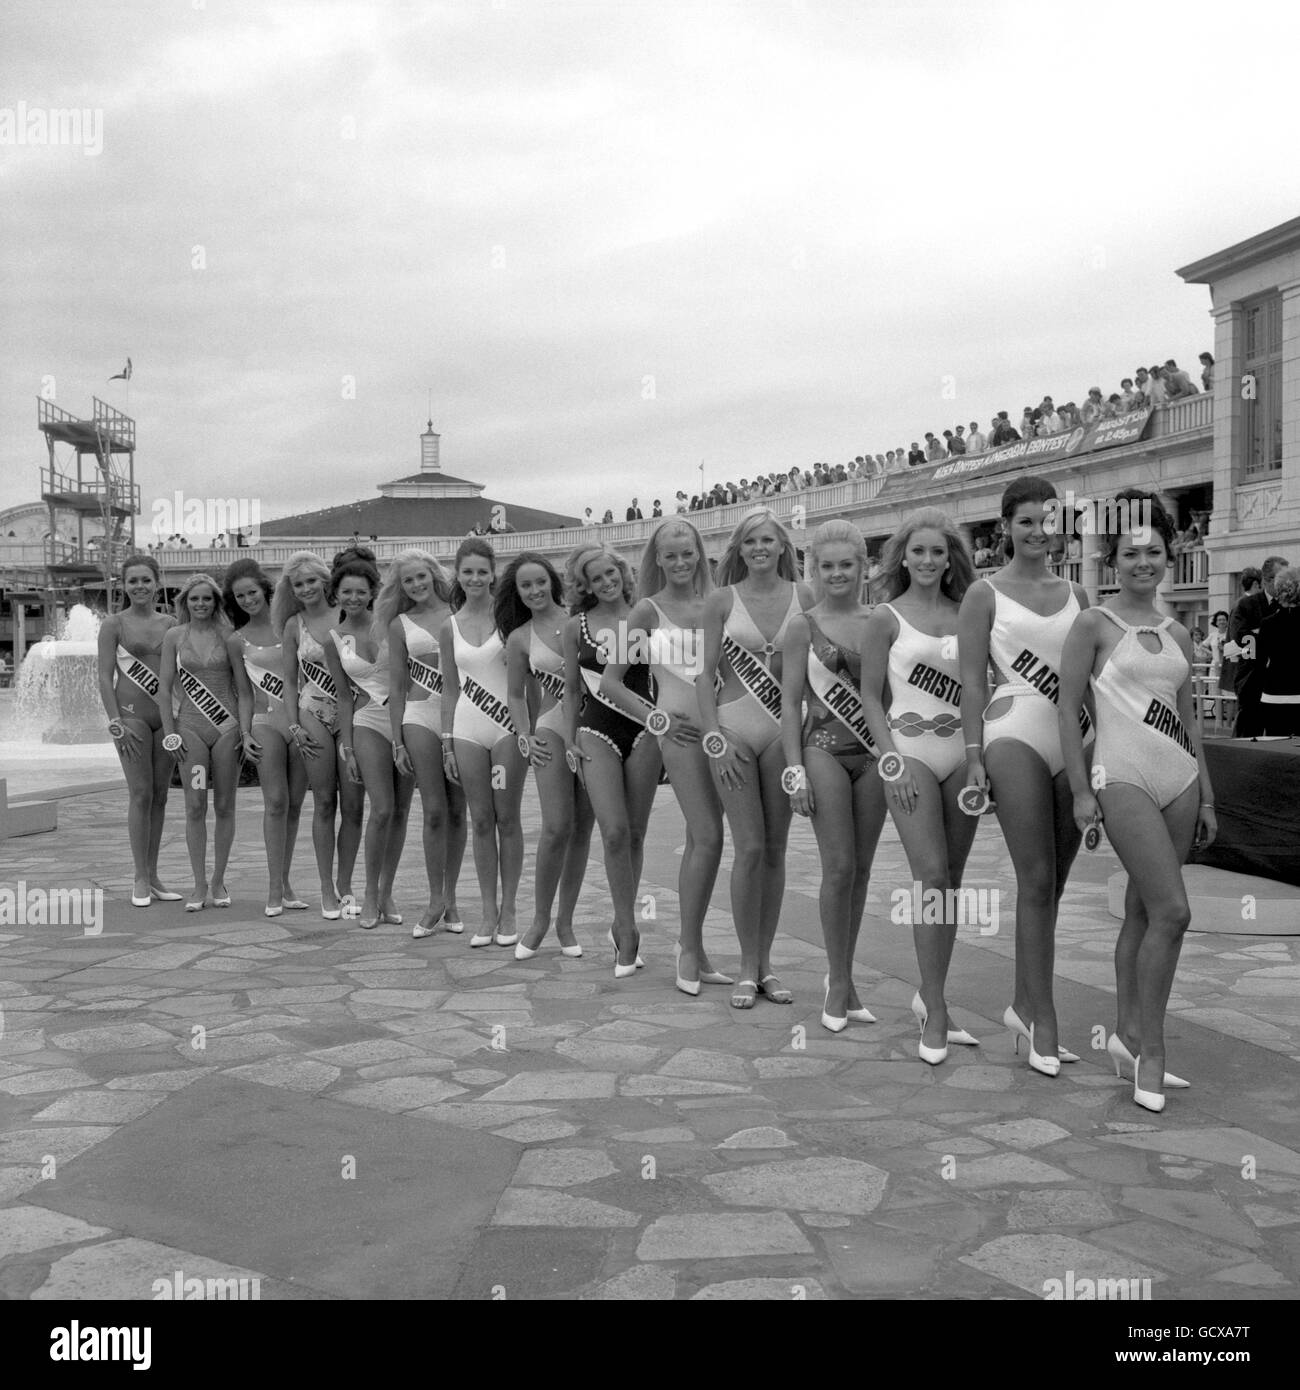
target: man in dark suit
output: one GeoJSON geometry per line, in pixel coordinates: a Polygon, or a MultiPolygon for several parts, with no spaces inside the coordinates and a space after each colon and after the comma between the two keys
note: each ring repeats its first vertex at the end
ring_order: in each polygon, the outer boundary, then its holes
{"type": "Polygon", "coordinates": [[[1262,675],[1256,660],[1256,644],[1259,627],[1272,606],[1274,580],[1277,573],[1288,567],[1288,560],[1272,555],[1262,563],[1260,573],[1262,582],[1260,588],[1243,596],[1234,607],[1229,619],[1228,642],[1239,647],[1234,686],[1237,697],[1237,715],[1234,727],[1234,738],[1255,737],[1263,733],[1263,723],[1259,707],[1262,690],[1262,675]]]}
{"type": "Polygon", "coordinates": [[[626,520],[630,521],[643,519],[642,513],[637,504],[637,499],[633,498],[631,504],[626,511],[626,520]]]}

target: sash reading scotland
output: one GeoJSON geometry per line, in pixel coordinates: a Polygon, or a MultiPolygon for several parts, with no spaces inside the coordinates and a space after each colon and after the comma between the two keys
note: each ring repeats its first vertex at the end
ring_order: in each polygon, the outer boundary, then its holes
{"type": "Polygon", "coordinates": [[[407,669],[410,680],[431,696],[441,696],[443,689],[443,682],[440,670],[432,665],[417,658],[408,656],[407,669]]]}
{"type": "Polygon", "coordinates": [[[1132,411],[1063,433],[1029,440],[1021,440],[978,455],[958,457],[941,464],[924,478],[927,482],[968,476],[972,474],[997,469],[1004,465],[1031,461],[1035,464],[1137,442],[1142,437],[1153,412],[1151,407],[1132,411]]]}
{"type": "Polygon", "coordinates": [[[779,723],[782,703],[781,686],[761,660],[727,633],[723,633],[722,652],[729,662],[733,671],[744,688],[773,720],[779,723]]]}
{"type": "Polygon", "coordinates": [[[245,668],[254,689],[259,690],[273,702],[283,703],[284,682],[282,677],[267,669],[253,664],[245,656],[245,668]]]}
{"type": "Polygon", "coordinates": [[[872,756],[877,756],[878,751],[868,730],[859,695],[851,683],[843,679],[842,675],[828,669],[810,647],[808,655],[807,672],[808,683],[824,707],[847,729],[851,732],[872,756]]]}
{"type": "Polygon", "coordinates": [[[177,676],[178,682],[184,692],[199,711],[217,730],[223,731],[233,723],[235,717],[201,679],[177,662],[177,676]]]}
{"type": "Polygon", "coordinates": [[[330,671],[324,664],[299,655],[299,667],[307,683],[316,688],[324,697],[337,701],[337,689],[330,671]]]}
{"type": "Polygon", "coordinates": [[[116,664],[121,675],[131,681],[156,703],[160,687],[159,679],[156,673],[137,657],[130,653],[120,643],[117,648],[116,664]]]}

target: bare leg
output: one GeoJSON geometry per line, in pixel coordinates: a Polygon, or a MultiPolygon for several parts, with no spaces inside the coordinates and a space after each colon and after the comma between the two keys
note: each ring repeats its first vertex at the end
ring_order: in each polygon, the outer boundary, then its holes
{"type": "Polygon", "coordinates": [[[258,776],[263,798],[263,832],[268,871],[267,907],[282,907],[284,882],[287,875],[284,860],[289,793],[287,764],[289,751],[281,734],[271,726],[259,725],[255,735],[262,748],[262,756],[258,765],[258,776]]]}
{"type": "Polygon", "coordinates": [[[500,915],[501,935],[508,937],[517,934],[517,892],[523,869],[524,845],[520,808],[527,777],[527,764],[519,754],[515,737],[509,734],[497,743],[492,752],[493,789],[492,794],[495,831],[499,848],[499,866],[501,877],[501,902],[500,915]]]}
{"type": "Polygon", "coordinates": [[[339,770],[334,739],[314,715],[305,710],[300,713],[300,724],[321,749],[316,756],[303,759],[313,798],[312,840],[319,881],[323,909],[332,911],[338,908],[338,896],[334,879],[335,845],[335,820],[338,807],[338,784],[339,770]]]}
{"type": "Polygon", "coordinates": [[[442,916],[447,906],[444,890],[446,869],[448,814],[447,803],[447,785],[443,770],[441,739],[423,726],[407,723],[403,728],[403,737],[413,765],[422,803],[422,843],[428,889],[428,905],[421,921],[430,926],[442,916]]]}
{"type": "MultiPolygon", "coordinates": [[[[150,858],[153,812],[156,789],[153,754],[155,746],[154,733],[143,720],[122,716],[122,723],[138,734],[143,743],[142,755],[131,760],[122,755],[120,745],[118,751],[128,789],[128,834],[134,870],[133,895],[142,898],[149,895],[151,884],[151,865],[156,875],[156,848],[150,858]]],[[[172,762],[170,755],[163,753],[169,776],[172,762]]],[[[159,821],[159,839],[162,832],[159,821]]]]}
{"type": "Polygon", "coordinates": [[[583,766],[586,786],[601,834],[606,872],[614,915],[613,931],[619,964],[630,964],[634,961],[639,940],[635,917],[636,880],[633,872],[629,815],[622,762],[617,752],[602,740],[582,729],[578,731],[579,747],[589,756],[583,766]]]}
{"type": "Polygon", "coordinates": [[[302,756],[290,739],[287,745],[287,772],[288,800],[285,819],[283,866],[283,896],[286,901],[296,900],[296,896],[290,882],[291,868],[297,842],[301,812],[307,788],[307,775],[302,756]]]}
{"type": "Polygon", "coordinates": [[[467,843],[468,829],[467,804],[463,790],[459,785],[445,781],[448,812],[448,825],[446,841],[446,866],[444,880],[444,893],[447,917],[454,921],[459,920],[459,911],[457,901],[457,889],[467,843]]]}
{"type": "Polygon", "coordinates": [[[575,780],[565,761],[563,738],[553,729],[541,729],[537,735],[551,753],[550,761],[534,769],[543,819],[536,850],[533,922],[521,941],[527,950],[537,950],[549,929],[553,904],[567,863],[567,853],[575,824],[575,780]]]}
{"type": "Polygon", "coordinates": [[[207,838],[206,819],[210,778],[210,748],[191,731],[185,735],[187,757],[180,767],[186,804],[186,841],[194,882],[190,901],[203,901],[207,896],[206,854],[207,838]]]}
{"type": "Polygon", "coordinates": [[[698,745],[678,745],[668,738],[661,745],[662,760],[668,769],[671,784],[686,823],[686,842],[679,873],[680,957],[677,968],[682,979],[693,981],[712,968],[703,945],[703,926],[717,876],[723,845],[722,807],[708,770],[707,761],[698,745]]]}
{"type": "Polygon", "coordinates": [[[812,822],[821,861],[822,878],[819,893],[819,911],[828,964],[829,991],[825,998],[825,1012],[836,1018],[845,1018],[852,971],[851,925],[854,919],[855,856],[856,840],[853,807],[854,786],[847,771],[830,753],[811,745],[803,750],[804,763],[814,803],[812,822]]]}
{"type": "MultiPolygon", "coordinates": [[[[870,875],[880,835],[888,815],[883,785],[873,767],[863,773],[853,785],[853,807],[855,842],[855,876],[853,885],[849,940],[849,963],[851,972],[868,894],[870,875]]],[[[857,1010],[863,1007],[850,973],[848,1007],[857,1010]]]]}
{"type": "Polygon", "coordinates": [[[371,807],[365,830],[365,883],[361,923],[372,923],[378,918],[380,910],[380,892],[389,834],[395,817],[395,800],[391,743],[373,729],[361,727],[354,730],[354,752],[371,807]]]}
{"type": "Polygon", "coordinates": [[[473,834],[474,856],[481,900],[482,925],[480,935],[494,935],[499,921],[497,896],[498,880],[498,848],[492,786],[492,760],[489,751],[480,745],[464,739],[455,739],[454,745],[455,758],[466,800],[473,834]]]}
{"type": "Polygon", "coordinates": [[[236,730],[230,730],[220,736],[211,751],[214,817],[214,867],[212,885],[214,897],[226,897],[225,873],[227,868],[235,834],[235,812],[240,770],[240,741],[236,730]]]}

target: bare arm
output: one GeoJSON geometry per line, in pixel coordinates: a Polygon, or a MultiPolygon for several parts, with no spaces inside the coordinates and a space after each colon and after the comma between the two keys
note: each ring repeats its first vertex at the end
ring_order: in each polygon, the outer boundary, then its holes
{"type": "Polygon", "coordinates": [[[1088,612],[1076,618],[1067,637],[1062,656],[1058,705],[1058,719],[1064,764],[1074,798],[1074,818],[1081,831],[1098,818],[1099,809],[1090,780],[1079,717],[1090,675],[1095,665],[1101,634],[1099,624],[1106,621],[1088,612]]]}
{"type": "Polygon", "coordinates": [[[392,619],[388,630],[389,652],[389,708],[391,728],[395,750],[403,748],[402,728],[408,688],[407,649],[404,626],[399,616],[392,619]]]}
{"type": "Polygon", "coordinates": [[[507,704],[512,724],[522,737],[531,738],[533,723],[528,702],[529,668],[529,624],[524,624],[514,630],[507,639],[506,646],[507,687],[507,704]]]}
{"type": "MultiPolygon", "coordinates": [[[[648,715],[656,706],[628,688],[623,682],[632,662],[611,662],[603,670],[600,691],[601,696],[638,724],[644,724],[648,715]]],[[[644,655],[653,615],[648,603],[643,599],[632,610],[627,621],[625,650],[637,650],[638,654],[644,655]]]]}
{"type": "Polygon", "coordinates": [[[118,615],[112,615],[101,624],[98,634],[97,661],[98,687],[101,701],[110,722],[120,718],[115,689],[116,651],[120,638],[120,619],[118,615]]]}
{"type": "Polygon", "coordinates": [[[960,607],[958,619],[958,638],[960,673],[962,682],[961,715],[967,767],[967,785],[976,785],[987,790],[987,777],[983,762],[983,713],[989,698],[988,670],[989,660],[989,637],[995,605],[994,594],[986,581],[977,581],[967,592],[960,607]]]}
{"type": "Polygon", "coordinates": [[[439,635],[440,659],[440,668],[443,678],[443,688],[440,707],[444,772],[453,781],[459,783],[459,774],[454,752],[453,737],[455,708],[460,696],[459,678],[454,649],[454,630],[452,617],[448,616],[441,627],[439,635]]]}
{"type": "Polygon", "coordinates": [[[353,750],[353,731],[354,697],[351,684],[343,668],[336,641],[332,636],[323,646],[326,663],[336,686],[339,721],[338,750],[343,758],[351,780],[355,782],[361,781],[353,750]]]}
{"type": "Polygon", "coordinates": [[[169,630],[165,635],[160,658],[158,707],[164,734],[170,736],[176,732],[173,710],[173,691],[176,671],[177,651],[181,630],[179,626],[169,630]]]}
{"type": "Polygon", "coordinates": [[[1196,726],[1193,712],[1194,700],[1190,636],[1182,625],[1174,624],[1173,634],[1189,663],[1188,676],[1179,688],[1177,702],[1178,712],[1194,748],[1197,761],[1200,803],[1198,811],[1196,839],[1202,848],[1212,844],[1217,836],[1217,820],[1214,791],[1205,758],[1203,745],[1196,726]]]}

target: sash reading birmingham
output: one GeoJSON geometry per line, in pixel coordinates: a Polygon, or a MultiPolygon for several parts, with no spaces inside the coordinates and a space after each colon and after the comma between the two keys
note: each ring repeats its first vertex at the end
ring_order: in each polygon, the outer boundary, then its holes
{"type": "Polygon", "coordinates": [[[200,713],[218,730],[224,730],[232,721],[234,717],[217,696],[194,674],[178,663],[177,671],[178,683],[200,713]]]}
{"type": "Polygon", "coordinates": [[[1191,756],[1195,758],[1195,748],[1187,732],[1177,711],[1153,697],[1144,717],[1143,723],[1169,738],[1191,756]]]}
{"type": "Polygon", "coordinates": [[[443,690],[442,676],[439,669],[414,657],[408,657],[407,664],[408,674],[412,682],[431,695],[441,695],[443,690]]]}
{"type": "Polygon", "coordinates": [[[507,706],[472,679],[465,676],[461,686],[461,696],[467,699],[492,720],[511,734],[515,732],[512,720],[510,718],[507,706]]]}
{"type": "MultiPolygon", "coordinates": [[[[1012,671],[1021,676],[1026,685],[1036,690],[1055,705],[1059,705],[1059,675],[1050,664],[1040,658],[1031,649],[1024,649],[1012,664],[1012,671]]],[[[1079,712],[1079,723],[1085,738],[1093,725],[1086,709],[1081,704],[1079,712]]],[[[992,695],[996,698],[1000,691],[995,689],[992,695]]]]}
{"type": "Polygon", "coordinates": [[[135,684],[146,694],[157,702],[160,684],[157,674],[142,661],[119,645],[117,651],[117,666],[121,675],[135,684]]]}
{"type": "Polygon", "coordinates": [[[729,635],[723,634],[722,649],[739,681],[745,689],[774,721],[780,721],[782,699],[780,684],[760,659],[729,635]]]}
{"type": "Polygon", "coordinates": [[[337,690],[330,672],[324,664],[299,656],[299,667],[307,682],[313,685],[327,698],[337,700],[337,690]]]}

